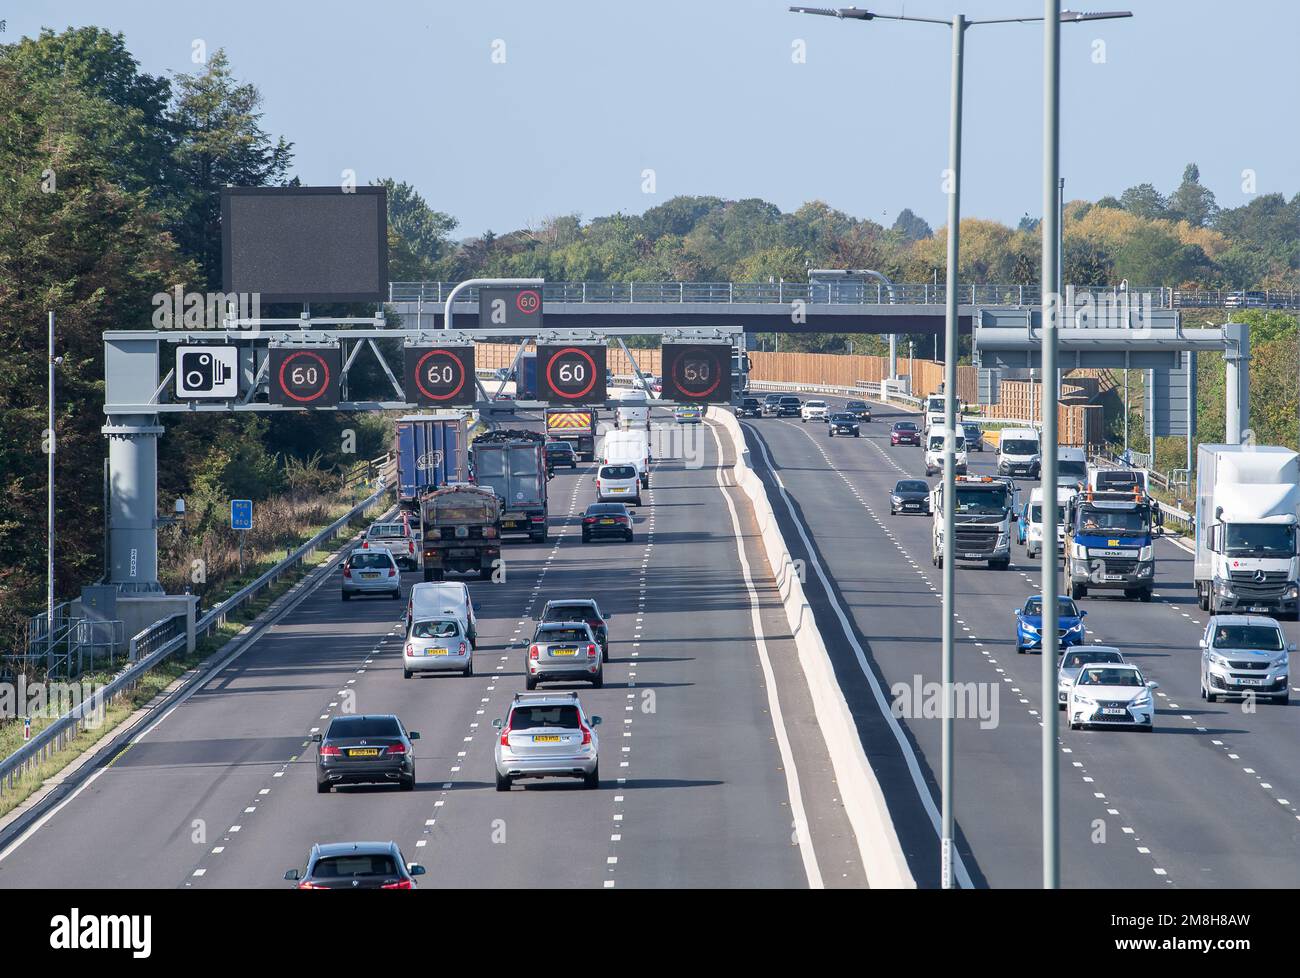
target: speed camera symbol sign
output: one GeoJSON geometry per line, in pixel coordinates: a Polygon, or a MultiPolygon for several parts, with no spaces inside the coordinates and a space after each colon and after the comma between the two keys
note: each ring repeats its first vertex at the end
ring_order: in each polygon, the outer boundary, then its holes
{"type": "Polygon", "coordinates": [[[186,345],[177,347],[175,371],[177,399],[232,399],[238,396],[238,372],[237,367],[238,349],[233,346],[202,346],[186,345]]]}

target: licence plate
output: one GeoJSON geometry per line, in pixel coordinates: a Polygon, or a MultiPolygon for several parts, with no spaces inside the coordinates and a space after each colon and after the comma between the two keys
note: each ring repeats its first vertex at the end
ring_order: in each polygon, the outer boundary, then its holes
{"type": "Polygon", "coordinates": [[[966,553],[962,556],[966,558],[982,559],[984,555],[977,553],[966,553]]]}
{"type": "Polygon", "coordinates": [[[1264,679],[1246,678],[1242,678],[1234,680],[1240,685],[1247,686],[1264,686],[1266,681],[1264,679]]]}
{"type": "Polygon", "coordinates": [[[513,520],[502,520],[502,526],[508,528],[512,528],[517,525],[517,521],[513,520]]]}
{"type": "Polygon", "coordinates": [[[615,521],[611,518],[606,519],[601,519],[600,522],[603,525],[613,525],[615,521]]]}
{"type": "Polygon", "coordinates": [[[1120,582],[1125,580],[1125,576],[1118,574],[1104,574],[1104,580],[1111,582],[1120,582]]]}
{"type": "Polygon", "coordinates": [[[628,490],[625,488],[613,488],[611,491],[614,493],[623,493],[628,490]]]}
{"type": "Polygon", "coordinates": [[[1265,613],[1268,609],[1264,606],[1251,606],[1248,610],[1251,612],[1260,613],[1265,613]]]}
{"type": "Polygon", "coordinates": [[[557,735],[533,735],[533,743],[558,743],[562,739],[557,735]]]}
{"type": "Polygon", "coordinates": [[[377,579],[380,575],[376,572],[372,573],[368,572],[361,575],[364,579],[377,579]]]}
{"type": "Polygon", "coordinates": [[[921,508],[919,503],[904,503],[904,509],[909,510],[915,510],[921,508]]]}
{"type": "Polygon", "coordinates": [[[359,749],[348,749],[348,756],[353,757],[372,757],[380,755],[378,748],[361,748],[359,749]]]}
{"type": "Polygon", "coordinates": [[[563,649],[552,649],[549,654],[552,656],[574,656],[578,653],[576,648],[565,648],[563,649]]]}
{"type": "Polygon", "coordinates": [[[1102,712],[1104,715],[1111,716],[1124,716],[1128,715],[1128,710],[1123,708],[1104,708],[1102,712]]]}
{"type": "Polygon", "coordinates": [[[449,654],[449,650],[445,648],[429,648],[425,650],[425,656],[444,656],[449,654]]]}

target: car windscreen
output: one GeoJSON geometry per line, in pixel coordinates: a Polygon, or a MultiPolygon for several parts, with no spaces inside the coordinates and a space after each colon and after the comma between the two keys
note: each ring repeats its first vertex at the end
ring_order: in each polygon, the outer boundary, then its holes
{"type": "Polygon", "coordinates": [[[895,431],[906,431],[911,432],[917,430],[917,424],[910,422],[900,422],[893,426],[895,431]]]}
{"type": "Polygon", "coordinates": [[[1058,481],[1067,478],[1073,481],[1084,481],[1087,477],[1087,463],[1082,461],[1058,460],[1057,465],[1058,481]]]}
{"type": "Polygon", "coordinates": [[[1284,649],[1282,631],[1274,626],[1260,625],[1224,625],[1216,628],[1213,640],[1213,647],[1217,649],[1252,650],[1275,652],[1284,649]]]}
{"type": "Polygon", "coordinates": [[[371,552],[354,553],[351,557],[349,562],[352,569],[388,569],[392,564],[392,559],[385,550],[383,553],[371,552]]]}
{"type": "Polygon", "coordinates": [[[397,720],[391,717],[375,717],[353,716],[351,717],[338,717],[331,722],[327,735],[328,739],[362,737],[400,737],[400,728],[397,720]]]}
{"type": "Polygon", "coordinates": [[[516,706],[512,711],[508,726],[513,730],[544,728],[555,728],[577,730],[581,726],[577,706],[558,704],[554,705],[516,706]]]}
{"type": "Polygon", "coordinates": [[[1121,655],[1113,650],[1097,650],[1085,648],[1067,653],[1063,658],[1062,667],[1069,669],[1079,669],[1087,665],[1097,663],[1119,663],[1123,661],[1121,655]]]}
{"type": "Polygon", "coordinates": [[[895,492],[901,493],[903,492],[928,493],[929,489],[928,483],[918,480],[905,480],[897,483],[895,488],[895,492]]]}
{"type": "Polygon", "coordinates": [[[415,638],[452,638],[460,636],[460,630],[458,622],[454,620],[436,620],[432,621],[417,621],[412,625],[411,636],[415,638]]]}
{"type": "Polygon", "coordinates": [[[781,398],[779,403],[784,406],[797,406],[801,403],[797,397],[787,396],[781,398]]]}
{"type": "Polygon", "coordinates": [[[1015,456],[1025,456],[1037,454],[1039,449],[1036,441],[1021,439],[1007,439],[1000,443],[1001,449],[1004,454],[1015,456]]]}
{"type": "MultiPolygon", "coordinates": [[[[1067,597],[1058,597],[1058,615],[1069,617],[1078,617],[1079,611],[1073,600],[1067,597]]],[[[1027,600],[1023,611],[1025,615],[1035,616],[1042,615],[1042,597],[1034,597],[1027,600]]]]}
{"type": "Polygon", "coordinates": [[[626,480],[636,478],[636,467],[629,465],[608,465],[601,467],[600,474],[601,479],[622,480],[626,480]]]}
{"type": "Polygon", "coordinates": [[[862,401],[848,401],[845,409],[852,412],[855,411],[860,411],[868,409],[866,403],[862,401]]]}
{"type": "Polygon", "coordinates": [[[857,419],[852,414],[842,413],[831,415],[831,420],[839,424],[855,424],[857,419]]]}
{"type": "Polygon", "coordinates": [[[535,642],[552,644],[561,643],[589,643],[590,639],[586,629],[566,628],[546,628],[538,631],[535,638],[535,642]]]}
{"type": "Polygon", "coordinates": [[[1003,485],[999,484],[991,488],[964,487],[959,483],[956,490],[956,506],[954,512],[959,514],[996,515],[1005,511],[1010,506],[1008,489],[1003,485]]]}
{"type": "Polygon", "coordinates": [[[827,406],[825,401],[811,400],[805,403],[805,407],[823,409],[827,407],[827,406]]]}
{"type": "Polygon", "coordinates": [[[1147,531],[1148,518],[1145,512],[1132,510],[1084,509],[1080,514],[1078,525],[1079,532],[1086,534],[1111,533],[1122,535],[1141,535],[1147,531]]]}
{"type": "Polygon", "coordinates": [[[1088,686],[1093,685],[1104,686],[1137,687],[1142,685],[1141,677],[1136,671],[1129,669],[1122,669],[1098,667],[1096,668],[1085,668],[1080,675],[1078,685],[1088,686]]]}
{"type": "MultiPolygon", "coordinates": [[[[1043,508],[1041,504],[1032,504],[1031,511],[1030,522],[1037,524],[1042,523],[1042,518],[1043,508]]],[[[1062,504],[1057,506],[1057,520],[1058,524],[1064,522],[1065,514],[1065,508],[1062,504]]]]}
{"type": "Polygon", "coordinates": [[[398,869],[393,858],[386,854],[351,854],[344,856],[322,858],[317,861],[312,869],[312,877],[316,879],[344,879],[366,876],[381,876],[398,875],[398,869]]]}

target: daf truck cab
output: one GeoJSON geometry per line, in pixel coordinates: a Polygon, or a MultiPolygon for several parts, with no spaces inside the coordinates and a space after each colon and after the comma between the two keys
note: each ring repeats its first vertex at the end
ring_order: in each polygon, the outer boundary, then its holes
{"type": "Polygon", "coordinates": [[[1073,494],[1068,507],[1062,557],[1071,597],[1078,601],[1091,590],[1122,590],[1127,597],[1150,602],[1155,580],[1154,534],[1164,519],[1154,500],[1137,490],[1128,493],[1086,490],[1073,494]]]}
{"type": "Polygon", "coordinates": [[[1194,580],[1201,609],[1215,613],[1266,614],[1294,620],[1300,612],[1300,469],[1300,457],[1292,450],[1279,446],[1201,445],[1198,451],[1194,580]]]}
{"type": "Polygon", "coordinates": [[[1039,479],[1041,468],[1041,454],[1039,433],[1031,428],[1008,428],[1002,430],[999,436],[997,463],[997,471],[999,475],[1010,476],[1020,476],[1032,479],[1039,479]]]}
{"type": "MultiPolygon", "coordinates": [[[[954,514],[955,536],[952,555],[955,560],[987,562],[989,567],[1004,569],[1010,565],[1010,548],[1011,526],[1016,503],[1016,489],[1012,479],[986,476],[958,476],[956,481],[954,514]]],[[[944,558],[944,504],[943,483],[941,482],[931,491],[932,529],[932,564],[942,567],[944,558]]]]}
{"type": "MultiPolygon", "coordinates": [[[[926,435],[924,461],[927,477],[944,472],[944,459],[945,437],[943,424],[931,425],[926,435]]],[[[959,428],[955,433],[955,471],[959,476],[967,473],[967,456],[964,432],[959,428]]]]}

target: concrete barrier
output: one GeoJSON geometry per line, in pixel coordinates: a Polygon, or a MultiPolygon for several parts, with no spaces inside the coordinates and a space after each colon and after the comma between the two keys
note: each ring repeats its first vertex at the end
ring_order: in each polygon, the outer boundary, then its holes
{"type": "Polygon", "coordinates": [[[709,418],[719,424],[730,437],[737,459],[733,472],[736,483],[751,500],[767,557],[777,585],[822,733],[871,888],[916,888],[881,789],[859,737],[857,726],[835,675],[834,668],[761,480],[748,464],[745,439],[735,416],[725,409],[709,411],[709,418]]]}

